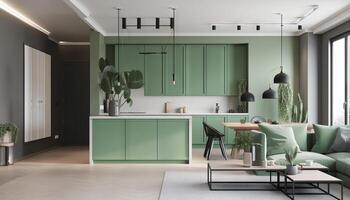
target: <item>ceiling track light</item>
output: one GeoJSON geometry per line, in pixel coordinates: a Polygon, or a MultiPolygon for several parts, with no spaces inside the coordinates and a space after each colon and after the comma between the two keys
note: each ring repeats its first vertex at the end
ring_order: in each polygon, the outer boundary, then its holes
{"type": "Polygon", "coordinates": [[[216,25],[212,25],[212,29],[213,31],[216,30],[216,25]]]}
{"type": "Polygon", "coordinates": [[[158,16],[155,20],[155,28],[158,29],[160,28],[160,19],[158,16]]]}
{"type": "Polygon", "coordinates": [[[298,25],[298,30],[302,30],[302,28],[303,30],[302,25],[298,25]]]}
{"type": "Polygon", "coordinates": [[[260,31],[260,25],[257,25],[256,28],[257,31],[260,31]]]}
{"type": "Polygon", "coordinates": [[[239,25],[237,25],[237,30],[241,30],[241,26],[239,25]]]}
{"type": "Polygon", "coordinates": [[[122,18],[122,29],[126,29],[127,25],[126,18],[122,18]]]}
{"type": "Polygon", "coordinates": [[[141,18],[139,16],[137,19],[137,29],[141,29],[141,18]]]}

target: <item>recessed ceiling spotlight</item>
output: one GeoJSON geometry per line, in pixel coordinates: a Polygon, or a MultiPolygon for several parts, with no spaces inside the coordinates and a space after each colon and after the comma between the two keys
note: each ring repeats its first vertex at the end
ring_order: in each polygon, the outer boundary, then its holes
{"type": "Polygon", "coordinates": [[[237,25],[237,30],[241,30],[241,26],[239,25],[237,25]]]}
{"type": "Polygon", "coordinates": [[[212,30],[216,30],[216,25],[212,25],[212,30]]]}
{"type": "Polygon", "coordinates": [[[303,30],[302,25],[298,25],[298,30],[302,30],[302,28],[303,30]]]}
{"type": "Polygon", "coordinates": [[[260,29],[260,25],[257,25],[256,28],[257,31],[261,30],[260,29]]]}

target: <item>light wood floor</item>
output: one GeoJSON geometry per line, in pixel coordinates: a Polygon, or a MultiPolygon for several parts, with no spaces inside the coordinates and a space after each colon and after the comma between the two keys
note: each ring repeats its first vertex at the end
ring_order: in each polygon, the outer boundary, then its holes
{"type": "MultiPolygon", "coordinates": [[[[135,199],[150,200],[156,200],[159,196],[165,171],[170,170],[174,171],[178,170],[182,171],[187,170],[205,170],[207,161],[202,157],[203,149],[197,149],[193,150],[193,162],[191,165],[177,164],[111,164],[107,165],[101,164],[92,166],[88,164],[88,147],[61,147],[44,152],[16,163],[12,166],[4,167],[0,167],[0,199],[3,200],[54,200],[63,199],[67,200],[74,199],[94,200],[105,199],[131,200],[135,199]]],[[[222,159],[219,150],[214,149],[212,159],[222,159]]]]}

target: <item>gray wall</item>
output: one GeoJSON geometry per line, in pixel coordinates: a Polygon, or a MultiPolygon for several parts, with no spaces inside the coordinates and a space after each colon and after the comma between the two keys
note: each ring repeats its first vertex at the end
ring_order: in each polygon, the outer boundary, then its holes
{"type": "Polygon", "coordinates": [[[329,51],[330,51],[329,44],[330,39],[331,39],[337,36],[350,31],[350,21],[344,23],[329,31],[321,35],[321,43],[320,41],[321,49],[321,56],[320,60],[321,64],[321,75],[320,73],[321,86],[320,93],[321,91],[320,108],[320,122],[323,124],[328,124],[330,123],[329,110],[329,102],[330,104],[329,97],[330,92],[329,85],[329,51]]]}
{"type": "Polygon", "coordinates": [[[58,55],[58,45],[50,40],[46,35],[27,25],[0,9],[0,94],[0,122],[14,122],[19,128],[19,135],[17,143],[15,147],[15,155],[17,160],[28,154],[42,150],[56,145],[59,142],[54,140],[54,137],[44,139],[27,143],[24,143],[24,131],[23,133],[24,122],[24,44],[28,45],[51,55],[52,61],[52,92],[52,135],[61,134],[63,122],[62,118],[63,102],[61,98],[62,94],[62,83],[58,82],[62,79],[63,74],[61,69],[59,67],[60,63],[58,55]]]}
{"type": "Polygon", "coordinates": [[[64,130],[62,140],[63,145],[89,145],[89,112],[90,104],[89,97],[90,93],[89,86],[90,77],[89,58],[89,46],[60,46],[59,50],[62,63],[62,67],[64,70],[64,79],[63,83],[64,87],[64,130]]]}

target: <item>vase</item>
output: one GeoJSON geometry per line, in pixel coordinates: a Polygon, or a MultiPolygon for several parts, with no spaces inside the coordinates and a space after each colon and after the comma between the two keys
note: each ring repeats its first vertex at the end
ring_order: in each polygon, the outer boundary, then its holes
{"type": "Polygon", "coordinates": [[[289,175],[294,175],[298,174],[298,166],[296,165],[287,165],[286,168],[286,173],[289,175]]]}
{"type": "Polygon", "coordinates": [[[244,152],[243,155],[243,166],[246,167],[251,167],[252,165],[252,153],[250,152],[244,152]]]}
{"type": "Polygon", "coordinates": [[[12,136],[11,132],[7,131],[3,136],[3,137],[0,138],[0,144],[12,143],[12,136]]]}
{"type": "Polygon", "coordinates": [[[114,99],[113,100],[109,100],[109,109],[108,110],[109,116],[115,116],[116,112],[116,103],[114,99]]]}
{"type": "Polygon", "coordinates": [[[233,159],[237,159],[241,160],[242,159],[244,150],[243,149],[233,148],[232,147],[231,154],[231,158],[233,159]]]}

